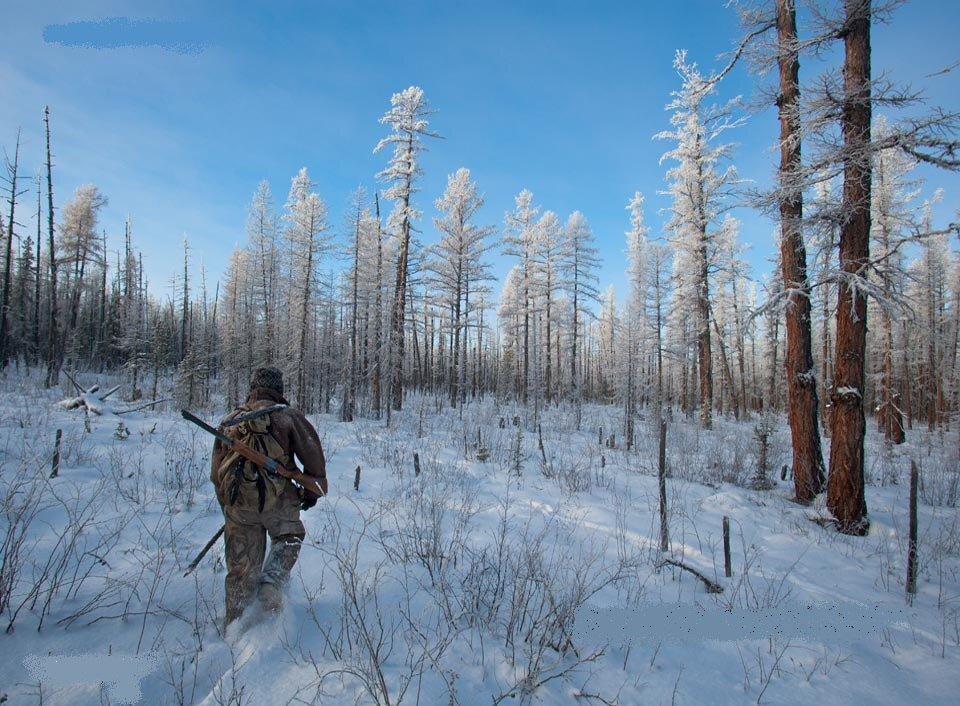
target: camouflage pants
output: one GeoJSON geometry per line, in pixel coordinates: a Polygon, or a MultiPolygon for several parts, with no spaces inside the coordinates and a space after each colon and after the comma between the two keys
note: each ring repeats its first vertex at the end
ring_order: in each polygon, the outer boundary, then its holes
{"type": "Polygon", "coordinates": [[[236,503],[224,506],[227,574],[225,580],[226,626],[238,619],[257,593],[266,610],[276,611],[280,610],[280,592],[297,560],[305,530],[299,516],[299,498],[293,485],[286,482],[279,497],[270,494],[266,497],[263,511],[258,511],[258,495],[255,483],[243,483],[236,503]],[[267,534],[271,540],[270,553],[264,564],[267,534]]]}

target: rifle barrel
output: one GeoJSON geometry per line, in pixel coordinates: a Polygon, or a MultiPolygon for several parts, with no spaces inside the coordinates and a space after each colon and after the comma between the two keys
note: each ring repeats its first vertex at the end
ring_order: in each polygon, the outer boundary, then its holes
{"type": "Polygon", "coordinates": [[[183,418],[199,426],[216,437],[230,448],[234,445],[234,440],[230,438],[191,413],[187,409],[182,409],[181,414],[183,418]]]}

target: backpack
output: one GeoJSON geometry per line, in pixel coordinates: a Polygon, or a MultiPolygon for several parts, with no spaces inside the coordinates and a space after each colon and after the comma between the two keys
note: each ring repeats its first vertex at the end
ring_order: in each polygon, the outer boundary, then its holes
{"type": "MultiPolygon", "coordinates": [[[[256,502],[259,512],[274,505],[290,481],[252,463],[235,451],[228,451],[218,467],[219,494],[230,506],[241,502],[247,506],[256,502]]],[[[230,426],[229,420],[220,428],[224,434],[269,457],[286,467],[291,466],[289,457],[270,431],[271,425],[270,414],[265,414],[230,426]]],[[[240,406],[237,415],[255,411],[256,407],[240,406]]]]}

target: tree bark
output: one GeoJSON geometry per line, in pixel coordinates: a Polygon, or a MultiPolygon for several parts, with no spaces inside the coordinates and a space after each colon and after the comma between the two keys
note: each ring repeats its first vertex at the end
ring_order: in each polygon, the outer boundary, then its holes
{"type": "Polygon", "coordinates": [[[834,379],[830,470],[826,505],[837,519],[840,532],[864,536],[869,532],[864,486],[864,439],[865,433],[864,392],[867,319],[867,303],[863,290],[855,285],[857,280],[865,276],[869,261],[871,170],[869,147],[871,136],[870,0],[845,0],[845,32],[844,93],[841,121],[844,145],[843,213],[847,214],[840,231],[839,256],[843,277],[839,283],[834,379]]]}
{"type": "Polygon", "coordinates": [[[825,478],[818,419],[818,399],[812,349],[810,288],[807,273],[806,251],[802,233],[803,203],[799,171],[801,167],[801,142],[799,96],[799,62],[797,44],[796,12],[794,0],[776,0],[780,94],[778,98],[781,156],[780,171],[781,261],[784,286],[787,293],[785,369],[787,382],[788,416],[792,439],[795,498],[798,502],[809,503],[824,489],[825,478]]]}

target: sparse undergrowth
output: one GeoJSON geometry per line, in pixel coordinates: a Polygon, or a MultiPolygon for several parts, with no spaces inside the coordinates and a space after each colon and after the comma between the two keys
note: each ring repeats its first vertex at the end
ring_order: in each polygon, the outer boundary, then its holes
{"type": "Polygon", "coordinates": [[[619,410],[591,407],[579,432],[571,409],[547,406],[533,419],[514,406],[487,401],[437,413],[432,398],[412,399],[390,428],[372,419],[343,425],[330,417],[317,418],[328,452],[333,494],[305,517],[309,533],[281,624],[251,627],[245,636],[221,635],[223,561],[215,549],[189,579],[181,570],[221,523],[207,480],[208,440],[166,414],[145,412],[124,419],[124,434],[110,418],[93,420],[89,434],[81,417],[43,406],[22,407],[14,396],[0,401],[2,548],[0,599],[7,665],[0,670],[0,692],[28,703],[100,703],[110,689],[22,678],[23,665],[35,654],[105,654],[155,660],[140,684],[147,702],[156,703],[410,703],[641,703],[701,701],[728,692],[731,702],[789,702],[796,687],[822,703],[839,703],[871,686],[891,660],[919,686],[887,687],[886,702],[949,693],[936,662],[960,657],[960,523],[956,510],[957,465],[949,444],[922,436],[899,450],[873,444],[868,500],[875,529],[867,539],[845,538],[806,519],[824,509],[790,504],[791,485],[776,473],[789,447],[782,423],[718,421],[712,433],[677,419],[669,427],[667,460],[670,555],[722,584],[724,592],[712,597],[689,572],[660,564],[655,433],[640,419],[630,451],[618,436],[619,410]],[[909,625],[888,625],[861,644],[835,645],[788,636],[677,644],[639,632],[624,639],[583,640],[576,631],[578,608],[702,605],[718,611],[775,611],[789,605],[852,599],[887,606],[904,606],[907,476],[911,458],[921,465],[920,586],[909,625]],[[720,520],[732,518],[732,577],[725,578],[720,520]],[[54,429],[64,429],[59,477],[48,478],[54,429]],[[827,685],[839,679],[855,683],[839,695],[827,685]],[[359,492],[352,489],[355,466],[363,468],[359,492]],[[756,490],[758,475],[770,482],[771,490],[756,490]]]}

